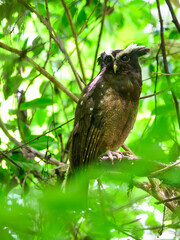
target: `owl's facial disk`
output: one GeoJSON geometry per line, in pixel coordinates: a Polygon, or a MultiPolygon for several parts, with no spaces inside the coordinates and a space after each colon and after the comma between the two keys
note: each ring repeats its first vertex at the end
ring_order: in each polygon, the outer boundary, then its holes
{"type": "Polygon", "coordinates": [[[150,49],[143,46],[138,46],[135,44],[130,44],[126,49],[114,50],[108,50],[102,53],[98,60],[98,62],[101,66],[101,68],[105,66],[108,69],[113,69],[115,75],[121,65],[125,66],[125,65],[129,64],[130,61],[137,61],[138,63],[138,57],[145,55],[150,49]]]}

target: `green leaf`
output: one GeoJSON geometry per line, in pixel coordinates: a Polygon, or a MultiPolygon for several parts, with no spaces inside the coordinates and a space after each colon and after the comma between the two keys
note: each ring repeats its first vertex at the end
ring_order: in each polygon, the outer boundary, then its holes
{"type": "Polygon", "coordinates": [[[84,9],[81,9],[81,10],[78,15],[77,19],[77,23],[80,25],[84,23],[87,18],[86,13],[84,9]]]}
{"type": "MultiPolygon", "coordinates": [[[[5,82],[3,89],[4,94],[5,98],[6,99],[13,94],[16,93],[17,89],[22,81],[23,81],[23,78],[19,75],[12,77],[11,75],[7,75],[5,76],[4,74],[5,82]]],[[[9,74],[8,72],[7,74],[9,74]]],[[[5,72],[4,73],[5,75],[5,72]]]]}
{"type": "Polygon", "coordinates": [[[22,103],[20,107],[20,110],[32,109],[41,108],[48,107],[46,106],[52,105],[52,99],[44,98],[36,98],[36,99],[26,102],[22,103]]]}

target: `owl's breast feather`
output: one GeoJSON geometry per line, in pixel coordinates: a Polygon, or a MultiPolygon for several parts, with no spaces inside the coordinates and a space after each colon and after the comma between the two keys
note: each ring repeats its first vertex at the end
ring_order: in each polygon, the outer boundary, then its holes
{"type": "Polygon", "coordinates": [[[125,99],[117,92],[113,89],[112,88],[108,88],[104,95],[99,104],[99,113],[103,116],[102,123],[103,123],[101,127],[102,127],[104,133],[102,137],[102,149],[117,150],[124,142],[133,127],[136,117],[138,110],[138,101],[134,102],[129,98],[125,99]]]}

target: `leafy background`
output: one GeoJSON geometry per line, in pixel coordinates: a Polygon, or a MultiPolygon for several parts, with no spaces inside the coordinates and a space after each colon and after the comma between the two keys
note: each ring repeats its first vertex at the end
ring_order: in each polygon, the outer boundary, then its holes
{"type": "MultiPolygon", "coordinates": [[[[58,0],[0,0],[0,74],[1,84],[0,97],[1,101],[0,132],[0,198],[1,203],[0,226],[1,239],[137,239],[179,239],[180,216],[179,205],[180,171],[178,159],[180,154],[179,137],[179,127],[180,123],[179,108],[180,86],[179,82],[180,68],[179,52],[180,45],[179,40],[180,26],[178,22],[179,10],[179,1],[147,0],[108,0],[84,0],[80,1],[58,0]],[[73,119],[77,101],[85,82],[87,83],[98,74],[99,68],[96,62],[98,54],[106,49],[126,48],[130,43],[135,43],[149,47],[151,51],[149,55],[141,58],[140,63],[142,67],[143,85],[138,116],[134,128],[125,143],[140,159],[129,161],[125,159],[112,165],[108,161],[97,165],[89,169],[89,173],[93,178],[90,183],[88,202],[88,209],[84,205],[83,193],[77,196],[75,189],[70,193],[63,192],[65,173],[68,163],[69,137],[73,127],[73,119]]],[[[83,176],[79,176],[79,182],[85,181],[83,176]]]]}

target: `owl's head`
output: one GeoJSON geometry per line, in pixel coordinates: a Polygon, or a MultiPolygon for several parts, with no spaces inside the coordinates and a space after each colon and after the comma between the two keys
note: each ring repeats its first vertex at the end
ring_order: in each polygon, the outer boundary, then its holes
{"type": "Polygon", "coordinates": [[[101,67],[101,69],[105,67],[110,71],[113,71],[115,74],[122,71],[123,70],[127,70],[133,68],[138,70],[139,68],[138,58],[146,54],[150,49],[146,47],[142,46],[137,46],[137,44],[130,44],[126,49],[122,49],[110,50],[103,52],[98,59],[98,63],[101,67]]]}

